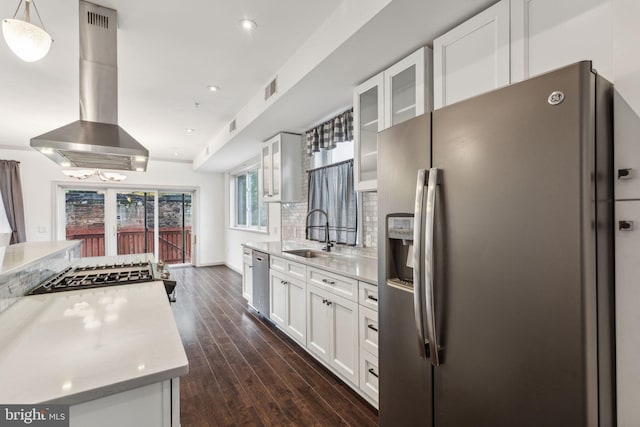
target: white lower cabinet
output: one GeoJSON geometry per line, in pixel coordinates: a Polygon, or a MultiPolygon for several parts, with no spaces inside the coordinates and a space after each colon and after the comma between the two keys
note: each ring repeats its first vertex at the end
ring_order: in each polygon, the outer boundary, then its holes
{"type": "Polygon", "coordinates": [[[637,331],[640,324],[640,288],[639,284],[640,268],[640,200],[632,201],[616,201],[615,206],[615,287],[616,329],[616,353],[618,425],[623,426],[637,425],[640,418],[640,407],[637,399],[640,382],[640,365],[638,361],[638,355],[640,351],[640,336],[637,331]]]}
{"type": "Polygon", "coordinates": [[[358,304],[310,284],[307,284],[307,324],[308,350],[324,361],[339,374],[352,383],[357,385],[359,380],[358,371],[359,360],[358,343],[358,304]]]}
{"type": "Polygon", "coordinates": [[[69,427],[109,427],[113,426],[126,427],[180,427],[180,400],[179,377],[124,391],[86,402],[69,406],[69,427]]]}
{"type": "Polygon", "coordinates": [[[360,354],[359,361],[360,365],[359,384],[360,390],[377,408],[378,400],[378,311],[378,297],[377,286],[366,282],[359,282],[359,338],[360,354]]]}
{"type": "Polygon", "coordinates": [[[250,305],[252,304],[253,284],[252,255],[252,251],[249,249],[243,249],[243,268],[242,291],[243,297],[247,300],[250,305]]]}
{"type": "Polygon", "coordinates": [[[296,278],[290,277],[276,271],[270,270],[270,309],[269,318],[285,332],[303,345],[306,345],[306,283],[296,278]]]}
{"type": "Polygon", "coordinates": [[[379,381],[378,357],[372,354],[367,351],[363,350],[360,356],[360,390],[377,403],[378,401],[379,391],[378,387],[379,381]]]}

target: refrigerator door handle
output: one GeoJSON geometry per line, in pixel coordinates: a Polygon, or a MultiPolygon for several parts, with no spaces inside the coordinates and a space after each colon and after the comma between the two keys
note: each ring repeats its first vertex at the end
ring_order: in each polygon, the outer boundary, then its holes
{"type": "Polygon", "coordinates": [[[422,273],[421,268],[422,264],[421,257],[422,222],[424,207],[424,190],[426,181],[427,169],[419,169],[417,176],[416,193],[414,215],[413,257],[414,312],[418,343],[418,353],[420,358],[427,358],[426,347],[426,342],[424,326],[422,306],[423,292],[422,273]]]}
{"type": "Polygon", "coordinates": [[[425,256],[424,260],[425,278],[424,306],[426,311],[427,337],[429,348],[429,352],[432,365],[437,366],[440,364],[438,349],[437,331],[434,304],[434,228],[435,208],[437,187],[440,183],[439,177],[441,171],[437,168],[431,168],[429,171],[427,191],[426,211],[424,240],[425,242],[425,256]]]}

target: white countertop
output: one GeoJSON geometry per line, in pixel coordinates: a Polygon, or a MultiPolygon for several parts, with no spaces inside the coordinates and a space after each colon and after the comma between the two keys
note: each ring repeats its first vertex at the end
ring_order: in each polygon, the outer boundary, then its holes
{"type": "Polygon", "coordinates": [[[319,268],[331,272],[373,284],[377,284],[377,260],[374,258],[348,254],[344,254],[337,252],[331,252],[326,256],[310,258],[306,258],[290,254],[282,251],[294,249],[307,248],[310,246],[305,246],[298,243],[284,243],[277,241],[275,242],[255,242],[243,243],[243,246],[261,251],[309,266],[319,268]]]}
{"type": "Polygon", "coordinates": [[[56,253],[65,250],[70,249],[81,244],[80,240],[74,240],[70,241],[31,242],[29,242],[15,244],[0,248],[0,275],[11,273],[24,269],[28,265],[39,260],[56,253]]]}
{"type": "Polygon", "coordinates": [[[0,400],[3,404],[22,403],[55,403],[74,404],[186,374],[188,370],[188,363],[162,281],[151,282],[24,297],[0,315],[0,400]]]}

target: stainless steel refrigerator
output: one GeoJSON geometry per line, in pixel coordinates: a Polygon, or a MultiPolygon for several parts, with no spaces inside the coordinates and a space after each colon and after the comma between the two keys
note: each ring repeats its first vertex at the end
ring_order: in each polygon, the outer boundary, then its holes
{"type": "Polygon", "coordinates": [[[592,70],[589,60],[428,113],[379,133],[378,140],[379,270],[379,343],[380,385],[379,422],[381,426],[481,427],[615,426],[613,298],[613,201],[611,85],[592,70]]]}

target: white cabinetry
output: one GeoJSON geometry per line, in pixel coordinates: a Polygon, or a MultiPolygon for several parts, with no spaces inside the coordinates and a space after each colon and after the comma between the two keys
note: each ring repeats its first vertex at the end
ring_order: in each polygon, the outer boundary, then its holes
{"type": "Polygon", "coordinates": [[[612,79],[613,61],[612,2],[608,0],[597,0],[586,2],[582,0],[563,0],[560,8],[557,2],[546,0],[502,0],[434,40],[434,107],[439,108],[488,91],[583,60],[592,60],[594,66],[605,78],[612,79]]]}
{"type": "Polygon", "coordinates": [[[640,199],[640,118],[619,94],[615,92],[614,97],[614,109],[615,113],[614,126],[615,143],[614,160],[615,185],[614,190],[616,200],[640,199]]]}
{"type": "Polygon", "coordinates": [[[509,0],[503,0],[487,9],[434,40],[434,108],[439,108],[476,95],[483,93],[510,83],[509,6],[509,0]]]}
{"type": "Polygon", "coordinates": [[[613,80],[613,33],[612,29],[613,15],[613,2],[609,0],[564,0],[560,3],[547,0],[510,0],[511,12],[511,83],[516,82],[583,60],[592,60],[594,68],[609,80],[613,80]]]}
{"type": "Polygon", "coordinates": [[[302,164],[301,153],[301,136],[296,134],[280,133],[264,143],[261,154],[261,196],[264,202],[292,202],[299,201],[301,194],[302,164]]]}
{"type": "Polygon", "coordinates": [[[378,397],[378,314],[377,310],[378,306],[378,299],[377,286],[363,282],[359,282],[359,344],[360,348],[359,361],[360,366],[359,379],[359,388],[377,407],[378,397]]]}
{"type": "Polygon", "coordinates": [[[86,402],[69,406],[69,427],[109,427],[113,426],[126,427],[176,427],[180,426],[179,395],[179,378],[175,378],[114,394],[86,402]]]}
{"type": "Polygon", "coordinates": [[[324,361],[339,374],[356,386],[359,380],[358,369],[359,362],[358,349],[358,304],[313,285],[307,284],[307,310],[308,318],[307,322],[308,350],[324,361]]]}
{"type": "MultiPolygon", "coordinates": [[[[304,346],[307,344],[307,331],[306,322],[307,324],[306,283],[304,280],[297,277],[284,274],[272,268],[270,271],[270,309],[269,318],[287,334],[304,346]]],[[[300,269],[306,269],[303,265],[286,261],[287,264],[291,264],[300,269]]],[[[271,259],[276,259],[275,264],[278,265],[278,261],[285,261],[272,256],[271,259]]]]}
{"type": "Polygon", "coordinates": [[[242,292],[243,296],[251,306],[252,302],[253,287],[252,260],[252,249],[243,248],[243,267],[242,288],[242,292]]]}
{"type": "Polygon", "coordinates": [[[615,262],[616,288],[616,335],[618,422],[620,426],[636,425],[640,417],[640,407],[637,403],[637,391],[640,380],[640,366],[637,355],[640,351],[640,342],[637,331],[640,320],[640,288],[639,284],[640,272],[640,209],[640,200],[616,202],[615,209],[615,248],[616,258],[615,262]],[[633,227],[629,229],[621,229],[620,221],[625,221],[633,227]]]}
{"type": "Polygon", "coordinates": [[[432,109],[432,90],[431,69],[432,51],[428,48],[421,48],[399,62],[356,87],[353,94],[354,112],[354,157],[355,191],[375,191],[377,187],[377,132],[424,113],[432,109]]]}

